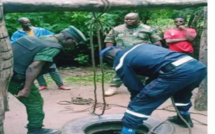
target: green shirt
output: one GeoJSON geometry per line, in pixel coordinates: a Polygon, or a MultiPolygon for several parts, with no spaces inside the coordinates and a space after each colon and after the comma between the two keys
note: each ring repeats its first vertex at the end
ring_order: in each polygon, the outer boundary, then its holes
{"type": "Polygon", "coordinates": [[[158,34],[157,35],[155,31],[152,27],[142,24],[141,24],[136,27],[129,28],[125,25],[127,24],[123,24],[116,27],[112,30],[109,33],[106,37],[104,42],[107,43],[112,43],[121,48],[127,48],[127,47],[136,45],[142,43],[154,43],[160,40],[162,40],[161,39],[158,34]]]}
{"type": "MultiPolygon", "coordinates": [[[[44,49],[35,55],[37,56],[34,57],[34,61],[42,61],[53,62],[53,58],[58,54],[59,54],[61,50],[57,48],[46,48],[44,49]]],[[[50,36],[42,36],[38,38],[45,40],[50,40],[58,42],[58,41],[50,36]]]]}

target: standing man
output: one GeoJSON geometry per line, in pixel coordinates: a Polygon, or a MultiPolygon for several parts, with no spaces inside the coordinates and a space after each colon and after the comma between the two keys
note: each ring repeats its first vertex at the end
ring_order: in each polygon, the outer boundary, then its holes
{"type": "MultiPolygon", "coordinates": [[[[20,24],[22,28],[13,33],[12,37],[11,38],[11,44],[15,43],[17,39],[18,39],[24,36],[40,36],[49,35],[53,35],[55,34],[43,28],[35,27],[32,26],[30,21],[29,19],[25,17],[22,17],[18,19],[19,23],[20,24]]],[[[55,82],[59,89],[64,90],[70,90],[70,88],[65,86],[64,85],[61,77],[58,71],[55,63],[53,63],[53,64],[48,71],[51,77],[55,82]]],[[[39,86],[39,90],[43,90],[48,88],[47,85],[47,84],[43,76],[44,75],[39,75],[37,79],[40,87],[39,86]]]]}
{"type": "MultiPolygon", "coordinates": [[[[124,19],[125,24],[120,25],[114,28],[109,33],[105,39],[106,47],[112,46],[116,46],[122,49],[130,46],[134,46],[141,43],[153,43],[159,45],[161,45],[160,39],[161,41],[161,39],[158,34],[156,34],[153,28],[147,25],[142,24],[140,21],[139,15],[136,13],[128,13],[125,17],[125,21],[124,19]]],[[[122,83],[118,76],[115,74],[111,80],[109,89],[105,91],[105,95],[108,96],[110,96],[116,93],[117,88],[119,88],[120,87],[122,83]]]]}
{"type": "Polygon", "coordinates": [[[27,125],[28,133],[26,134],[59,134],[61,131],[57,130],[42,128],[43,126],[44,113],[43,110],[43,100],[40,93],[38,89],[34,84],[34,80],[36,79],[38,75],[46,73],[50,68],[53,62],[53,60],[60,52],[63,49],[74,47],[78,42],[86,40],[85,36],[77,29],[71,26],[66,29],[62,31],[58,34],[51,36],[42,36],[38,37],[34,36],[26,36],[22,37],[15,42],[12,46],[14,57],[14,74],[9,84],[8,91],[12,94],[17,97],[19,101],[25,105],[27,111],[28,121],[29,121],[27,125]]]}
{"type": "Polygon", "coordinates": [[[171,50],[188,54],[188,55],[192,55],[194,51],[192,44],[192,42],[195,38],[197,34],[195,29],[189,28],[188,29],[185,25],[186,21],[185,17],[179,16],[178,16],[174,18],[174,20],[176,27],[174,28],[169,29],[165,31],[164,35],[164,39],[165,39],[167,44],[168,44],[170,50],[171,50]]]}
{"type": "MultiPolygon", "coordinates": [[[[122,120],[123,126],[121,133],[124,134],[135,134],[136,129],[150,116],[152,112],[170,97],[172,96],[175,100],[175,104],[183,118],[187,121],[190,127],[194,127],[192,121],[190,117],[189,110],[192,105],[191,100],[192,90],[197,87],[206,75],[206,68],[204,64],[189,56],[185,54],[172,51],[164,48],[149,44],[140,44],[133,47],[122,50],[118,48],[114,47],[109,47],[101,51],[100,54],[104,60],[110,61],[114,59],[114,68],[117,74],[123,82],[129,91],[131,95],[129,104],[122,120]],[[137,75],[145,76],[155,78],[148,84],[145,86],[137,76],[137,75]]],[[[177,116],[169,117],[169,121],[170,121],[183,127],[187,127],[185,123],[177,116]]]]}
{"type": "Polygon", "coordinates": [[[12,34],[11,39],[11,44],[12,44],[18,39],[21,37],[26,36],[37,36],[50,35],[54,35],[54,33],[50,31],[43,28],[37,27],[32,26],[30,21],[29,19],[25,17],[22,17],[18,19],[19,24],[23,28],[19,29],[12,34]]]}

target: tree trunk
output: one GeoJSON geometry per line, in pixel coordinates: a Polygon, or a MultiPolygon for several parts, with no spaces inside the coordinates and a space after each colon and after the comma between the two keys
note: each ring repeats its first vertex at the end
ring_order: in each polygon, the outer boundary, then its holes
{"type": "Polygon", "coordinates": [[[188,27],[194,28],[197,32],[197,35],[195,39],[192,43],[194,49],[194,53],[193,54],[194,58],[199,59],[199,53],[200,53],[199,51],[201,39],[203,28],[204,30],[204,25],[203,27],[200,23],[203,19],[204,21],[204,8],[201,9],[203,10],[198,10],[194,11],[191,15],[191,19],[190,17],[188,27]]]}
{"type": "Polygon", "coordinates": [[[190,7],[206,6],[207,4],[207,0],[1,0],[3,1],[4,11],[5,13],[20,12],[36,12],[67,11],[89,11],[100,12],[108,10],[135,10],[154,9],[166,9],[170,8],[175,9],[180,9],[190,7]]]}
{"type": "Polygon", "coordinates": [[[10,78],[11,78],[12,72],[12,65],[13,57],[11,47],[9,43],[8,33],[7,32],[5,26],[3,14],[2,4],[1,0],[0,1],[0,134],[4,134],[3,129],[3,123],[5,112],[6,111],[8,110],[7,97],[7,90],[10,78]]]}
{"type": "MultiPolygon", "coordinates": [[[[207,78],[205,78],[200,85],[198,91],[197,96],[194,103],[194,108],[201,111],[203,110],[207,110],[207,78]]],[[[207,67],[207,9],[205,6],[204,13],[204,17],[205,19],[203,31],[201,37],[200,47],[199,56],[199,60],[205,64],[207,67]]]]}

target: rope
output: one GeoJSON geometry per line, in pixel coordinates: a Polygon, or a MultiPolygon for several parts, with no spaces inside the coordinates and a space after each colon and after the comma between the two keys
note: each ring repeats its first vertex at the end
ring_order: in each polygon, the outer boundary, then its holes
{"type": "Polygon", "coordinates": [[[100,114],[96,114],[95,112],[97,107],[97,96],[96,89],[97,91],[96,78],[96,71],[95,58],[93,40],[93,27],[96,27],[97,31],[97,35],[98,41],[99,51],[103,50],[102,49],[101,34],[101,30],[103,33],[103,27],[102,22],[98,19],[110,8],[110,4],[108,0],[102,0],[104,7],[102,13],[96,16],[95,12],[91,13],[93,14],[93,19],[90,25],[90,36],[91,52],[92,58],[93,72],[93,76],[94,92],[94,98],[95,100],[93,105],[91,114],[97,115],[99,116],[104,114],[107,105],[106,102],[104,95],[104,76],[103,63],[101,57],[100,60],[100,69],[102,73],[102,92],[103,104],[104,102],[102,112],[100,114]]]}
{"type": "Polygon", "coordinates": [[[92,104],[93,100],[94,99],[88,98],[90,99],[83,99],[82,97],[78,97],[74,98],[72,96],[71,101],[61,101],[56,104],[63,105],[68,105],[72,104],[79,105],[87,105],[92,104]]]}
{"type": "Polygon", "coordinates": [[[189,132],[189,134],[192,134],[192,131],[190,126],[187,121],[183,118],[178,109],[175,105],[175,102],[172,96],[171,98],[172,104],[174,107],[180,119],[187,125],[189,132]]]}
{"type": "Polygon", "coordinates": [[[167,121],[167,119],[161,122],[160,123],[149,130],[149,134],[156,134],[156,132],[154,132],[157,128],[167,121]]]}
{"type": "Polygon", "coordinates": [[[117,107],[126,108],[126,106],[124,106],[116,104],[112,104],[100,103],[96,103],[96,107],[94,104],[95,103],[93,99],[89,98],[90,99],[84,99],[82,97],[78,97],[74,98],[71,98],[71,101],[60,101],[56,104],[63,105],[73,105],[71,104],[78,105],[88,105],[90,106],[81,110],[73,110],[75,109],[71,106],[67,106],[64,108],[66,109],[59,112],[67,112],[74,113],[85,112],[89,111],[88,112],[92,113],[92,112],[94,109],[94,107],[99,108],[101,109],[99,110],[103,110],[104,108],[104,104],[105,106],[105,110],[111,109],[111,107],[117,107]]]}
{"type": "MultiPolygon", "coordinates": [[[[192,134],[191,127],[190,126],[184,118],[183,118],[175,105],[175,102],[173,98],[171,96],[172,105],[170,105],[164,108],[160,109],[155,109],[158,110],[163,110],[171,112],[177,112],[177,113],[179,117],[179,119],[180,117],[182,121],[188,126],[189,134],[192,134]],[[170,107],[173,106],[175,110],[169,110],[168,108],[170,107]]],[[[163,121],[162,122],[155,126],[151,129],[149,130],[150,134],[156,134],[156,132],[154,132],[158,127],[167,121],[167,119],[163,121]]],[[[190,118],[193,120],[201,124],[202,125],[207,126],[207,124],[197,120],[193,118],[190,118]]],[[[191,113],[189,114],[196,114],[204,116],[208,116],[207,115],[200,113],[189,112],[191,113]]]]}
{"type": "MultiPolygon", "coordinates": [[[[93,40],[93,25],[94,23],[98,25],[96,25],[97,27],[97,33],[98,39],[99,41],[100,39],[99,32],[98,32],[100,28],[97,23],[97,19],[95,13],[93,13],[93,15],[94,17],[92,22],[90,26],[90,35],[91,33],[90,37],[91,51],[92,58],[93,72],[93,76],[94,92],[94,97],[95,101],[94,102],[94,106],[92,112],[92,114],[99,115],[105,114],[104,113],[105,106],[103,109],[101,114],[97,114],[95,113],[97,102],[97,96],[96,89],[97,91],[96,78],[96,74],[95,59],[94,49],[93,40]]],[[[104,82],[103,79],[104,75],[102,70],[102,86],[104,82]]],[[[101,45],[100,42],[101,41],[97,42],[99,43],[99,47],[101,45]]],[[[104,89],[103,90],[103,85],[102,88],[102,93],[104,89]]],[[[105,102],[105,98],[104,100],[103,98],[104,104],[105,102]]],[[[104,96],[102,97],[104,98],[104,96]]]]}
{"type": "MultiPolygon", "coordinates": [[[[94,100],[90,98],[86,99],[82,98],[83,97],[79,97],[73,98],[72,96],[71,101],[60,101],[56,104],[62,105],[73,105],[71,104],[78,105],[90,105],[90,106],[81,110],[76,110],[71,106],[67,106],[64,108],[66,109],[59,112],[63,112],[77,113],[84,112],[89,112],[91,113],[93,109],[93,106],[94,100]]],[[[112,107],[116,107],[127,108],[127,106],[120,105],[116,104],[106,104],[105,110],[108,110],[112,108],[112,107]]],[[[155,134],[155,132],[154,132],[158,127],[164,123],[165,123],[166,120],[163,121],[157,125],[155,126],[151,129],[148,131],[152,134],[155,134]]],[[[174,110],[167,109],[170,107],[174,107],[171,105],[167,106],[165,108],[157,109],[155,110],[164,110],[170,112],[177,112],[174,110]]],[[[97,108],[99,108],[101,111],[104,106],[104,103],[97,103],[96,109],[97,108]]],[[[207,126],[207,124],[197,120],[193,118],[191,119],[193,120],[204,126],[207,126]]],[[[206,114],[190,112],[190,114],[195,114],[204,116],[208,116],[206,114]]]]}
{"type": "MultiPolygon", "coordinates": [[[[91,54],[92,62],[93,72],[93,76],[94,94],[94,100],[91,109],[92,109],[91,114],[97,115],[99,116],[104,114],[105,110],[108,105],[106,102],[104,92],[104,77],[103,62],[101,58],[99,59],[100,63],[100,69],[102,73],[102,97],[103,103],[98,103],[97,100],[97,93],[96,74],[96,70],[95,55],[95,51],[93,41],[93,34],[94,36],[93,28],[96,27],[97,31],[96,29],[97,34],[99,50],[100,51],[102,50],[101,33],[101,32],[104,33],[103,30],[103,24],[104,24],[112,28],[113,29],[111,25],[106,22],[104,22],[98,19],[103,15],[103,14],[109,10],[111,6],[110,7],[110,2],[107,0],[101,0],[104,6],[104,7],[101,13],[97,15],[96,16],[95,12],[92,12],[93,18],[91,23],[90,24],[90,38],[91,54]],[[101,114],[95,114],[96,108],[98,108],[97,104],[102,104],[103,108],[101,114]]],[[[64,105],[65,104],[70,104],[70,102],[66,101],[62,101],[58,104],[64,105]]],[[[72,110],[74,109],[69,109],[72,110]]]]}
{"type": "MultiPolygon", "coordinates": [[[[184,119],[175,105],[175,102],[172,96],[171,98],[170,96],[172,104],[175,109],[177,113],[177,114],[182,121],[187,125],[189,132],[189,134],[192,134],[192,131],[190,126],[185,119],[184,119]]],[[[156,128],[157,128],[161,125],[167,120],[169,119],[167,119],[163,121],[151,129],[150,132],[153,134],[157,134],[154,132],[156,128]]]]}
{"type": "MultiPolygon", "coordinates": [[[[169,105],[169,106],[162,108],[159,109],[159,108],[155,110],[163,110],[171,112],[175,112],[177,111],[173,110],[167,108],[172,107],[172,105],[169,105]]],[[[191,114],[193,114],[205,116],[207,117],[207,115],[202,113],[188,112],[191,114]]]]}
{"type": "MultiPolygon", "coordinates": [[[[171,105],[164,108],[158,109],[155,110],[162,110],[170,112],[177,112],[174,110],[167,109],[171,106],[173,105],[171,105]]],[[[190,118],[193,120],[204,126],[207,126],[207,123],[204,123],[194,118],[190,118]]],[[[193,114],[205,116],[207,117],[207,115],[202,113],[188,112],[191,114],[193,114]]]]}

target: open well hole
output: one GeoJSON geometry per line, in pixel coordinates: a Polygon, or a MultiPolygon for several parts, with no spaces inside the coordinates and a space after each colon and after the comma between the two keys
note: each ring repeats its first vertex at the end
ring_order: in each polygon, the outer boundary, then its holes
{"type": "MultiPolygon", "coordinates": [[[[121,121],[114,121],[110,122],[111,121],[107,122],[102,122],[96,123],[86,127],[85,128],[84,130],[85,134],[120,134],[121,128],[122,130],[122,125],[121,121]]],[[[144,126],[141,126],[137,129],[136,134],[147,134],[149,130],[149,128],[143,125],[144,126]]]]}

